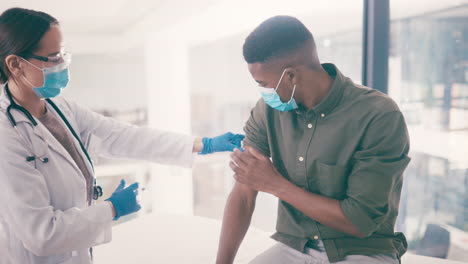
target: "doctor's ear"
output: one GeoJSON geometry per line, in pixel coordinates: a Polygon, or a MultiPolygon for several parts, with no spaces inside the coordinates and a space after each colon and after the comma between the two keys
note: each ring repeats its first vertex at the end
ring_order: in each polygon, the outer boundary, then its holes
{"type": "Polygon", "coordinates": [[[5,63],[6,67],[10,74],[15,75],[15,76],[23,72],[22,63],[19,61],[21,60],[18,56],[14,55],[8,55],[5,60],[5,63]]]}

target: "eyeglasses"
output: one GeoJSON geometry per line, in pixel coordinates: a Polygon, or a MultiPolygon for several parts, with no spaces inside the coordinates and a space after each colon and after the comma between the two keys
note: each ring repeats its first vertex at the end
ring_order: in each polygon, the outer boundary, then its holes
{"type": "Polygon", "coordinates": [[[59,63],[60,63],[66,60],[65,58],[67,58],[71,57],[71,53],[67,51],[64,50],[57,54],[58,55],[50,56],[46,57],[33,54],[28,54],[24,57],[27,57],[39,60],[44,62],[59,63]]]}

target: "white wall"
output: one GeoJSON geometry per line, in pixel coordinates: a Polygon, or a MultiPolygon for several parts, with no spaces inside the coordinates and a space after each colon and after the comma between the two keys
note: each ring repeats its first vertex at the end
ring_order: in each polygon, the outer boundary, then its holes
{"type": "Polygon", "coordinates": [[[133,49],[122,53],[102,54],[80,54],[74,55],[70,68],[71,78],[70,85],[63,91],[66,97],[95,110],[128,110],[136,108],[143,108],[147,106],[147,95],[148,89],[146,83],[146,74],[144,60],[141,49],[133,49]]]}
{"type": "MultiPolygon", "coordinates": [[[[187,59],[187,47],[185,42],[179,39],[179,35],[175,32],[167,32],[163,35],[157,34],[146,43],[145,50],[148,98],[147,96],[149,124],[152,127],[186,134],[190,133],[191,128],[190,119],[190,106],[187,59]]],[[[193,202],[191,170],[159,165],[153,165],[152,171],[153,181],[154,204],[153,209],[156,212],[167,212],[191,215],[193,202]]]]}

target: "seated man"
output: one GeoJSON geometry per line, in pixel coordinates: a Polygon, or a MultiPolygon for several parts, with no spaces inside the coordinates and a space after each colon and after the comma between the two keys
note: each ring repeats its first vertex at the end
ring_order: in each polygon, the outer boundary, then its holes
{"type": "Polygon", "coordinates": [[[394,232],[402,184],[402,175],[409,162],[408,154],[409,142],[405,121],[397,105],[387,96],[375,90],[357,84],[343,75],[334,64],[320,64],[312,33],[294,17],[278,16],[267,20],[257,27],[247,38],[243,47],[243,54],[252,77],[258,82],[263,99],[259,100],[245,126],[245,151],[235,150],[230,165],[235,174],[236,183],[227,201],[216,263],[232,263],[249,225],[254,210],[257,191],[266,192],[279,198],[277,222],[277,232],[271,237],[280,242],[257,257],[251,262],[256,264],[295,263],[398,263],[407,246],[404,234],[394,232]]]}

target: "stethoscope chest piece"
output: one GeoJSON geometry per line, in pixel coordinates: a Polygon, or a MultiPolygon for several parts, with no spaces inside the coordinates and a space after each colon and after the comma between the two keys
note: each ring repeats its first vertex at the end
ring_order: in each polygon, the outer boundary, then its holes
{"type": "Polygon", "coordinates": [[[94,185],[96,186],[94,186],[93,199],[95,200],[99,199],[98,198],[103,196],[103,191],[101,187],[101,186],[94,185]]]}

